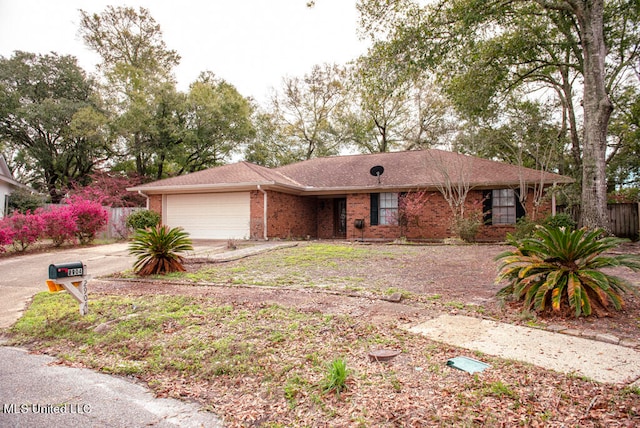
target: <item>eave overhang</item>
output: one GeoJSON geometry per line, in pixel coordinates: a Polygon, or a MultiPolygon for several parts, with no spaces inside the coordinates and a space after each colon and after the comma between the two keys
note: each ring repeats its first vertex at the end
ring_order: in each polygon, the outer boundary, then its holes
{"type": "MultiPolygon", "coordinates": [[[[432,183],[416,183],[408,185],[387,185],[383,183],[364,186],[313,187],[309,186],[298,186],[271,181],[262,182],[227,183],[157,186],[139,186],[127,188],[128,191],[135,191],[147,195],[161,194],[202,193],[217,193],[251,191],[260,189],[277,191],[290,194],[314,196],[323,196],[378,192],[389,192],[425,190],[436,191],[442,187],[432,183]]],[[[519,182],[494,181],[496,182],[469,183],[469,188],[478,190],[508,187],[515,188],[520,186],[519,182]]],[[[554,181],[545,180],[543,186],[547,187],[556,184],[567,184],[573,182],[572,178],[554,181]]],[[[533,183],[528,186],[532,187],[533,183]]]]}

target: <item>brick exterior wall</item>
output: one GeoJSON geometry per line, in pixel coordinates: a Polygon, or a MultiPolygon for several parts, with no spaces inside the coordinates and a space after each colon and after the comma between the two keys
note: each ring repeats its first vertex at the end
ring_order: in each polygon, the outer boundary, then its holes
{"type": "MultiPolygon", "coordinates": [[[[308,237],[313,238],[317,238],[317,198],[313,197],[305,197],[281,193],[279,192],[267,191],[268,196],[267,205],[267,233],[269,239],[275,238],[286,239],[305,239],[308,237]]],[[[253,204],[252,204],[251,218],[254,219],[253,204]]],[[[263,209],[260,210],[260,218],[263,213],[263,209]]]]}
{"type": "Polygon", "coordinates": [[[332,239],[336,238],[334,228],[334,222],[335,208],[334,199],[318,199],[317,208],[317,238],[322,239],[332,239]]]}
{"type": "MultiPolygon", "coordinates": [[[[347,198],[347,238],[353,240],[363,239],[378,240],[391,240],[404,236],[408,239],[419,240],[441,240],[453,236],[451,227],[453,216],[450,208],[447,202],[439,191],[429,192],[424,208],[418,217],[401,230],[399,225],[371,225],[370,216],[370,194],[350,194],[347,198]],[[354,224],[356,219],[365,219],[365,229],[357,229],[354,224]]],[[[481,241],[500,241],[505,240],[506,234],[515,230],[515,225],[484,225],[480,228],[476,240],[481,241]]],[[[471,214],[474,210],[482,212],[483,191],[470,191],[467,197],[465,209],[467,214],[471,214]]],[[[545,217],[551,210],[551,201],[546,201],[539,209],[538,217],[545,217]]],[[[529,216],[533,211],[533,195],[531,191],[525,206],[529,216]]]]}
{"type": "Polygon", "coordinates": [[[264,194],[260,191],[256,190],[250,192],[250,238],[254,240],[259,240],[264,239],[264,194]]]}
{"type": "Polygon", "coordinates": [[[153,195],[149,195],[148,202],[148,209],[157,213],[160,215],[160,222],[162,225],[164,220],[162,217],[162,195],[159,195],[155,194],[153,195]]]}
{"type": "Polygon", "coordinates": [[[415,221],[402,228],[398,225],[371,225],[370,212],[370,194],[354,194],[348,195],[347,202],[347,238],[354,239],[391,240],[396,239],[404,235],[407,239],[439,240],[450,236],[451,211],[446,201],[439,192],[430,192],[424,209],[415,221]],[[355,219],[364,219],[365,226],[362,230],[355,228],[355,219]]]}
{"type": "MultiPolygon", "coordinates": [[[[393,240],[405,235],[407,239],[433,241],[441,240],[452,236],[451,226],[452,214],[448,204],[439,191],[430,192],[422,211],[416,220],[403,228],[397,225],[371,225],[370,212],[370,193],[355,193],[346,195],[347,217],[346,240],[393,240]],[[364,220],[365,227],[361,229],[356,228],[355,222],[358,218],[364,220]]],[[[311,196],[298,196],[271,191],[267,191],[267,238],[294,239],[307,238],[336,239],[335,222],[335,198],[318,198],[311,196]]],[[[250,191],[250,239],[264,239],[264,195],[260,190],[250,191]]],[[[477,241],[501,241],[516,228],[512,225],[482,225],[477,237],[477,241]]],[[[482,209],[483,191],[470,191],[467,198],[466,212],[470,213],[474,210],[482,209]]],[[[162,195],[149,195],[149,209],[162,215],[162,195]]],[[[546,200],[538,210],[538,219],[546,216],[551,210],[551,202],[546,200]]],[[[532,193],[530,192],[526,205],[527,216],[533,212],[532,193]]]]}

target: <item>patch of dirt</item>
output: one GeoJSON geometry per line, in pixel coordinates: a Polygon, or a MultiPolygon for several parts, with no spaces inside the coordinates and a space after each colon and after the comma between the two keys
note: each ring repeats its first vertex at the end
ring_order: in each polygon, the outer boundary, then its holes
{"type": "MultiPolygon", "coordinates": [[[[141,302],[152,301],[149,295],[186,295],[199,299],[198,306],[207,310],[183,315],[184,326],[168,319],[152,342],[140,343],[134,336],[113,348],[81,345],[93,364],[113,364],[112,360],[141,358],[159,343],[176,348],[203,342],[219,344],[222,337],[241,338],[241,344],[231,340],[227,354],[213,345],[197,357],[204,367],[195,371],[169,367],[142,372],[138,379],[150,385],[158,396],[194,400],[225,419],[225,427],[274,426],[454,426],[609,427],[638,426],[640,402],[637,394],[620,386],[599,384],[576,376],[566,376],[527,364],[483,356],[492,369],[472,376],[463,371],[446,369],[446,360],[454,355],[478,356],[392,327],[401,324],[416,323],[444,312],[473,314],[515,323],[560,324],[638,339],[639,302],[636,296],[626,296],[628,303],[624,311],[587,319],[535,318],[517,305],[501,304],[495,297],[501,286],[494,283],[497,265],[493,257],[510,247],[496,245],[444,246],[353,245],[359,249],[357,256],[309,261],[302,249],[284,249],[231,262],[208,265],[204,260],[190,259],[186,265],[195,278],[209,278],[207,285],[173,281],[102,280],[92,282],[91,293],[120,294],[139,298],[141,302]],[[353,373],[346,381],[347,390],[339,395],[322,391],[325,363],[338,356],[344,357],[353,373]],[[391,362],[372,362],[367,353],[380,347],[403,352],[391,362]],[[252,363],[260,370],[233,369],[234,355],[250,354],[252,363]],[[232,305],[228,320],[208,308],[232,305]],[[304,321],[288,317],[288,312],[307,313],[304,321]],[[211,276],[194,274],[203,268],[213,272],[211,276]],[[350,317],[327,317],[315,314],[338,314],[350,317]]],[[[639,286],[640,273],[614,268],[613,272],[639,286]]],[[[637,245],[620,248],[625,252],[638,252],[637,245]]],[[[68,355],[72,349],[57,349],[50,351],[68,355]]],[[[180,363],[180,351],[170,361],[180,363]]],[[[72,343],[64,343],[59,346],[78,347],[72,343]]]]}
{"type": "MultiPolygon", "coordinates": [[[[382,249],[379,255],[344,261],[340,263],[305,269],[305,275],[318,282],[327,277],[355,277],[361,280],[358,292],[336,287],[298,287],[294,284],[280,287],[251,286],[226,283],[202,285],[162,281],[101,281],[92,286],[92,292],[103,292],[139,295],[154,294],[178,294],[216,297],[230,303],[271,303],[308,310],[365,317],[379,323],[406,324],[432,317],[442,312],[468,314],[488,317],[509,323],[534,325],[542,327],[554,325],[594,333],[604,333],[640,342],[640,294],[624,294],[625,306],[622,311],[598,311],[597,316],[574,318],[550,313],[538,315],[523,309],[521,303],[500,301],[496,296],[502,285],[495,283],[497,264],[494,260],[495,256],[511,247],[500,245],[481,245],[457,246],[437,245],[415,246],[387,245],[358,246],[371,249],[372,253],[382,249]],[[383,290],[398,290],[404,297],[401,302],[389,301],[383,290]]],[[[626,268],[614,268],[606,272],[622,277],[640,289],[640,273],[626,268]]],[[[617,253],[640,254],[640,243],[629,243],[617,248],[617,253]]],[[[278,275],[295,277],[300,274],[299,266],[279,267],[278,275]]],[[[194,272],[206,266],[201,259],[187,259],[187,270],[194,272]]],[[[228,268],[243,266],[248,258],[222,264],[228,268]]]]}

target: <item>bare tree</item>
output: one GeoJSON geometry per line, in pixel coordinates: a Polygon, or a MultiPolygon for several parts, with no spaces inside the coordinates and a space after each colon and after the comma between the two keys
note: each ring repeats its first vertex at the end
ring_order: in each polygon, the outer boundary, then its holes
{"type": "Polygon", "coordinates": [[[452,214],[452,230],[458,237],[460,233],[459,226],[461,222],[465,217],[465,205],[469,192],[472,188],[470,181],[470,172],[461,156],[444,156],[444,152],[436,151],[429,151],[430,165],[428,166],[433,167],[439,177],[435,181],[435,186],[442,195],[448,204],[452,214]]]}

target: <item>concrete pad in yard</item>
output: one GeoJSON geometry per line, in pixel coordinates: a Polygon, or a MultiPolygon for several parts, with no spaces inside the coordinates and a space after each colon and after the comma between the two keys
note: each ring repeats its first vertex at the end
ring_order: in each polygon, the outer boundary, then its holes
{"type": "Polygon", "coordinates": [[[436,341],[502,358],[517,360],[559,372],[584,376],[599,382],[618,384],[629,384],[640,379],[640,352],[630,348],[568,335],[465,316],[442,315],[438,317],[410,328],[410,332],[422,334],[436,341]]]}

